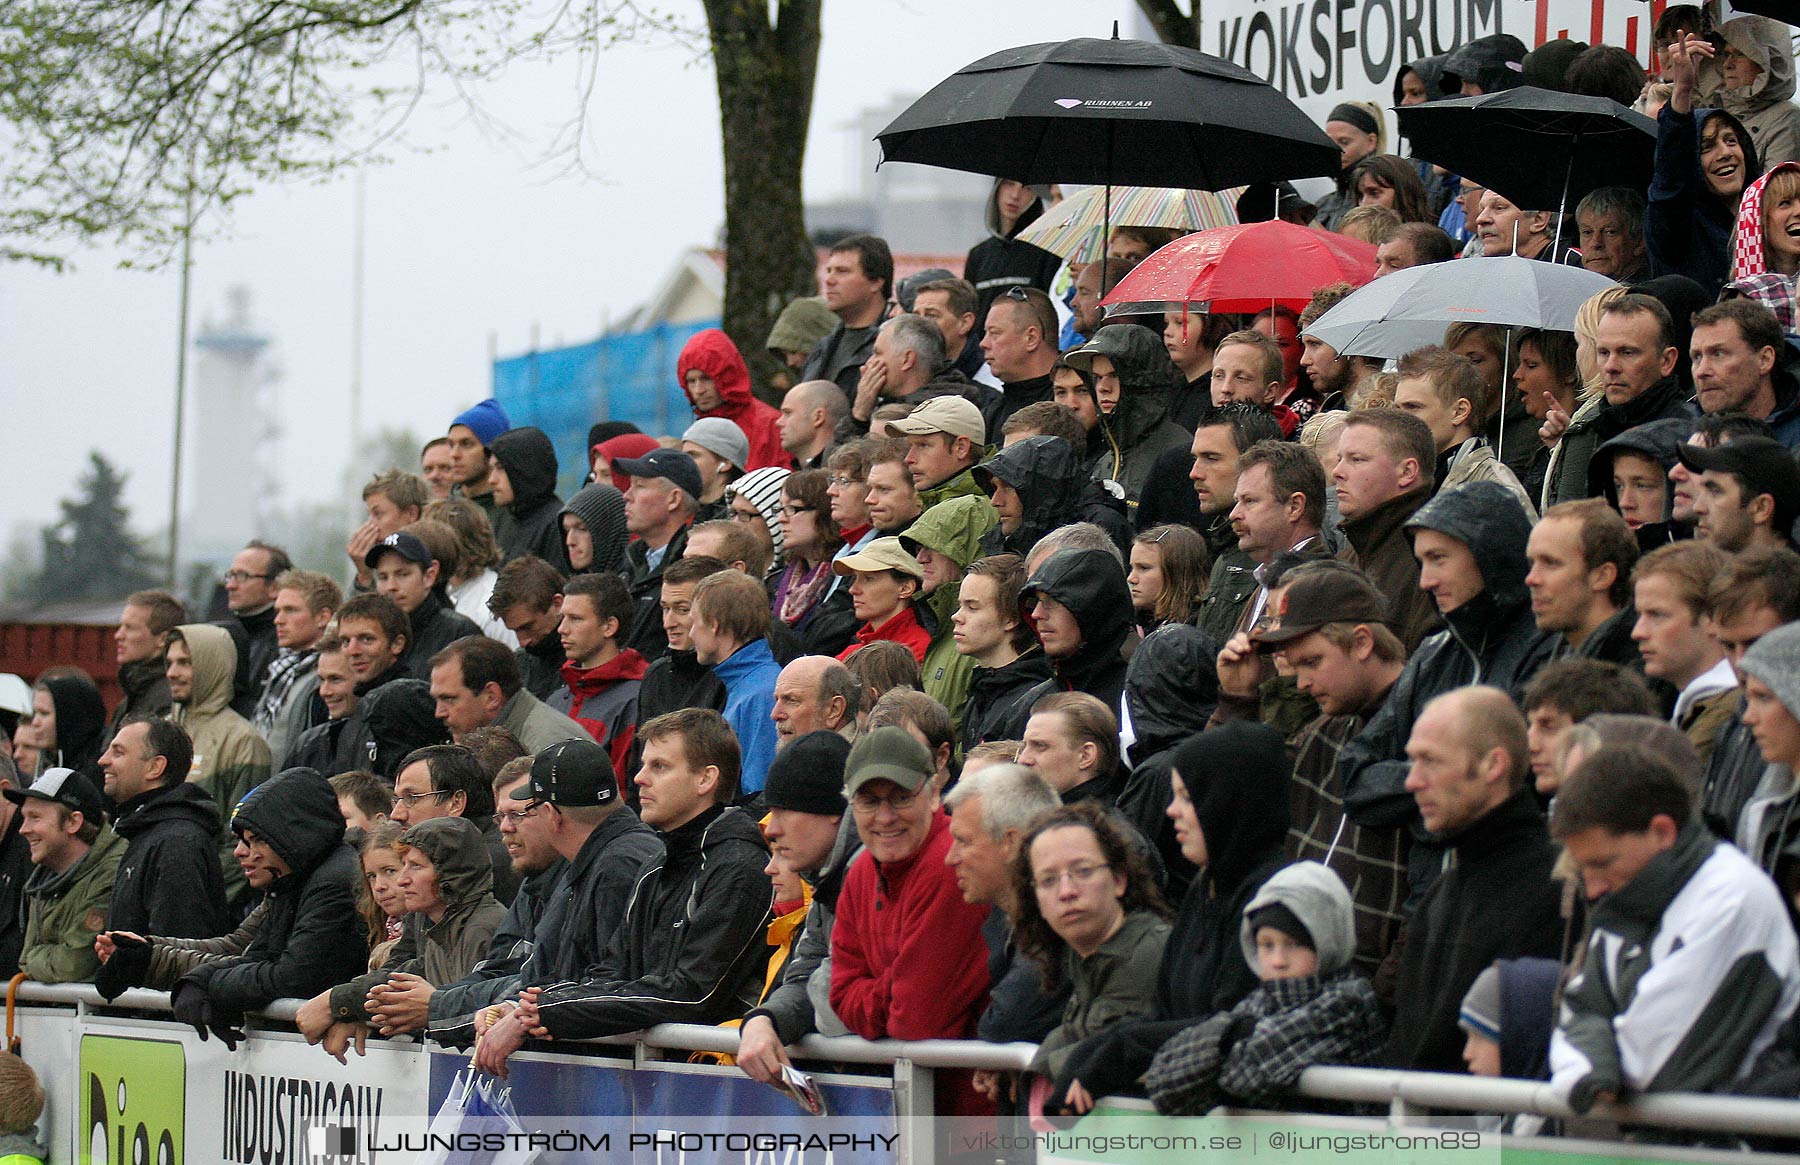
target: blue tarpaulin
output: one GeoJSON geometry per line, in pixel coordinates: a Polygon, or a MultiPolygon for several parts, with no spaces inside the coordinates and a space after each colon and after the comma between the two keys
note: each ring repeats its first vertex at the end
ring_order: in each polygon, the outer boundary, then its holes
{"type": "Polygon", "coordinates": [[[659,325],[641,332],[604,336],[592,342],[495,360],[492,372],[493,394],[515,426],[537,426],[551,438],[559,458],[559,490],[566,499],[586,476],[587,466],[585,443],[589,426],[600,420],[629,421],[651,436],[678,435],[694,420],[690,406],[676,379],[677,358],[688,339],[703,328],[719,326],[716,320],[695,323],[659,325]]]}

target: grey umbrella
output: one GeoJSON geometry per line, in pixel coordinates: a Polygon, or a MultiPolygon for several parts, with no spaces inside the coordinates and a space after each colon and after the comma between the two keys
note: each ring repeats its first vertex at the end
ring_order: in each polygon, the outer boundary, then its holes
{"type": "Polygon", "coordinates": [[[1423,346],[1442,343],[1445,327],[1462,321],[1572,332],[1577,309],[1591,296],[1616,284],[1612,280],[1584,269],[1512,256],[1464,259],[1409,268],[1380,277],[1350,294],[1306,329],[1306,333],[1344,355],[1396,358],[1423,346]]]}
{"type": "Polygon", "coordinates": [[[1329,345],[1340,354],[1397,359],[1418,348],[1442,343],[1447,326],[1461,322],[1573,332],[1577,310],[1592,296],[1617,284],[1612,280],[1584,269],[1512,256],[1464,259],[1407,268],[1377,279],[1351,293],[1307,328],[1304,334],[1329,345]]]}

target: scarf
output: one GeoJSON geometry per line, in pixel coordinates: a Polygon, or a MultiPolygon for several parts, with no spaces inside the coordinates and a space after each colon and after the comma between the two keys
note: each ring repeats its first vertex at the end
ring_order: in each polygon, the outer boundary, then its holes
{"type": "Polygon", "coordinates": [[[293,687],[316,663],[319,652],[315,649],[292,649],[282,648],[268,667],[266,685],[254,711],[252,723],[258,732],[265,736],[274,728],[276,719],[293,687]]]}
{"type": "Polygon", "coordinates": [[[1733,281],[1770,273],[1766,252],[1763,201],[1766,186],[1773,175],[1784,170],[1800,170],[1800,163],[1786,162],[1772,167],[1748,186],[1741,196],[1732,245],[1731,277],[1733,281]]]}
{"type": "Polygon", "coordinates": [[[802,573],[800,562],[788,564],[782,574],[777,589],[777,606],[779,617],[784,624],[792,627],[805,617],[819,602],[825,589],[835,576],[828,562],[816,563],[810,572],[802,573]]]}

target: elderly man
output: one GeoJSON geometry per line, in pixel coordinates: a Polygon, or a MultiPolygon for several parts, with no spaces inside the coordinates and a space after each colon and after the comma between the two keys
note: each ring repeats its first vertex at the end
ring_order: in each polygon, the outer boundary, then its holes
{"type": "Polygon", "coordinates": [[[854,739],[862,695],[861,685],[845,665],[828,656],[801,656],[782,668],[775,682],[770,718],[774,722],[778,749],[784,750],[799,738],[820,731],[834,732],[848,739],[854,739]]]}
{"type": "Polygon", "coordinates": [[[1644,228],[1646,201],[1643,193],[1628,187],[1615,186],[1596,189],[1583,197],[1575,210],[1582,264],[1588,270],[1628,285],[1643,281],[1649,274],[1644,228]]]}
{"type": "Polygon", "coordinates": [[[916,315],[902,314],[880,325],[851,402],[849,429],[839,431],[840,438],[853,436],[867,428],[875,410],[886,403],[907,401],[935,379],[945,362],[943,335],[934,324],[916,315]]]}
{"type": "MultiPolygon", "coordinates": [[[[1040,969],[1028,959],[1021,958],[1014,943],[1011,916],[1015,904],[1013,867],[1022,841],[1036,819],[1057,808],[1062,801],[1041,774],[1022,765],[1000,763],[966,774],[944,799],[951,812],[951,843],[945,859],[966,902],[991,908],[983,930],[992,985],[989,1003],[978,1024],[978,1035],[984,1040],[1040,1042],[1060,1021],[1068,990],[1046,991],[1040,969]]],[[[996,1084],[991,1075],[978,1078],[978,1086],[996,1084]]]]}

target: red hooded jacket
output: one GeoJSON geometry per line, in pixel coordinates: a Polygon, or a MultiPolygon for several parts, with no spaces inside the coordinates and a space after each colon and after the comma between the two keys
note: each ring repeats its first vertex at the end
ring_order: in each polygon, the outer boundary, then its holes
{"type": "Polygon", "coordinates": [[[647,669],[647,663],[636,650],[627,648],[606,663],[590,669],[579,669],[573,660],[565,661],[560,672],[565,684],[545,701],[553,709],[571,717],[609,752],[622,790],[628,788],[632,774],[627,772],[627,759],[634,741],[640,683],[647,669]]]}
{"type": "Polygon", "coordinates": [[[746,472],[764,467],[793,468],[792,457],[781,445],[778,411],[753,396],[747,366],[738,350],[724,332],[718,329],[706,329],[691,337],[678,359],[678,380],[692,405],[692,395],[686,386],[690,370],[698,370],[713,380],[721,397],[719,407],[705,411],[695,408],[695,417],[720,417],[733,421],[744,433],[749,443],[749,464],[744,467],[746,472]]]}

